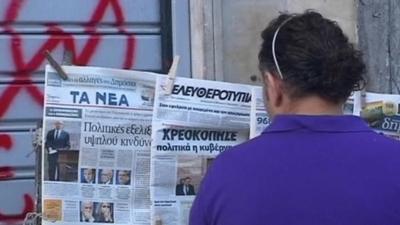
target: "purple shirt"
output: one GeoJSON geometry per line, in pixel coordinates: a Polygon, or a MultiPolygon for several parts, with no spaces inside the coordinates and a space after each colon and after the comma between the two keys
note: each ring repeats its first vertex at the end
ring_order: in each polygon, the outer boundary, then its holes
{"type": "Polygon", "coordinates": [[[190,225],[341,225],[400,225],[400,142],[375,133],[360,118],[353,116],[325,116],[281,115],[276,117],[271,125],[258,137],[223,153],[216,159],[203,181],[191,211],[190,225]]]}

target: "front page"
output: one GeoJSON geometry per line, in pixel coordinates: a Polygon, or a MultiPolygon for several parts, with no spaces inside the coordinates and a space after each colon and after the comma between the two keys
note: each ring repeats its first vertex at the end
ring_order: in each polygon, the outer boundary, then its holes
{"type": "Polygon", "coordinates": [[[100,224],[104,223],[123,224],[150,224],[150,194],[149,189],[151,125],[154,97],[155,79],[156,75],[149,73],[89,67],[63,67],[69,77],[67,81],[61,80],[54,70],[47,66],[46,71],[45,102],[43,135],[44,140],[42,172],[43,170],[42,185],[43,224],[77,224],[91,222],[100,224]]]}
{"type": "Polygon", "coordinates": [[[188,224],[188,217],[191,206],[203,177],[217,155],[233,146],[248,140],[249,130],[251,95],[251,86],[209,81],[177,78],[169,96],[165,90],[167,78],[163,77],[158,77],[156,86],[155,105],[153,117],[151,156],[151,174],[152,218],[153,224],[173,225],[188,224]]]}
{"type": "Polygon", "coordinates": [[[362,97],[362,102],[356,106],[355,114],[361,116],[369,125],[372,128],[379,133],[380,133],[398,140],[400,140],[400,95],[382,94],[373,93],[367,92],[362,97]]]}

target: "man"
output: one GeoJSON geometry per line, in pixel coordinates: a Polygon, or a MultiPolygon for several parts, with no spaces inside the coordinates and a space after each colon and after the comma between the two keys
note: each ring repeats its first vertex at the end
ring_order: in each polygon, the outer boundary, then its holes
{"type": "Polygon", "coordinates": [[[101,184],[113,184],[113,170],[109,169],[102,169],[101,171],[100,169],[100,173],[99,182],[101,184]]]}
{"type": "Polygon", "coordinates": [[[81,202],[81,208],[80,221],[83,222],[89,222],[91,223],[95,221],[94,215],[93,214],[94,210],[94,206],[93,202],[89,201],[85,201],[81,202]]]}
{"type": "Polygon", "coordinates": [[[117,171],[117,178],[118,176],[117,184],[124,185],[130,185],[130,181],[131,173],[129,170],[121,170],[117,171]]]}
{"type": "Polygon", "coordinates": [[[103,202],[98,205],[96,216],[96,222],[107,223],[112,223],[114,222],[113,213],[113,203],[103,202]]]}
{"type": "Polygon", "coordinates": [[[95,169],[89,168],[83,168],[82,171],[82,178],[81,182],[83,183],[87,183],[91,184],[95,183],[95,169]]]}
{"type": "Polygon", "coordinates": [[[54,129],[51,130],[47,132],[45,144],[45,148],[47,149],[48,157],[48,172],[49,180],[52,181],[56,181],[59,179],[58,174],[59,173],[58,160],[59,150],[68,150],[70,147],[70,140],[69,133],[63,130],[64,124],[62,121],[55,121],[54,124],[54,129]]]}
{"type": "Polygon", "coordinates": [[[263,41],[259,55],[259,65],[264,83],[264,92],[272,122],[259,137],[226,151],[219,155],[203,180],[191,210],[190,225],[224,224],[237,225],[249,224],[254,225],[272,224],[277,225],[328,225],[349,224],[353,225],[400,224],[400,142],[390,139],[371,130],[360,117],[342,115],[343,105],[352,91],[360,89],[365,69],[360,53],[348,40],[336,23],[322,17],[319,13],[308,11],[302,14],[284,14],[272,21],[262,34],[263,41]]]}
{"type": "Polygon", "coordinates": [[[176,186],[176,195],[195,195],[195,192],[194,187],[191,183],[191,178],[189,177],[185,177],[185,178],[181,180],[181,182],[177,185],[176,186]]]}

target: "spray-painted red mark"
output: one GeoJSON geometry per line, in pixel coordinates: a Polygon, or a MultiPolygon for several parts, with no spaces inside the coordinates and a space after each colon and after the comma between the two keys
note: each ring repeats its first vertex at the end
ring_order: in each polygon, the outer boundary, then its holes
{"type": "MultiPolygon", "coordinates": [[[[126,32],[123,26],[125,22],[123,11],[119,0],[99,0],[96,7],[85,26],[85,30],[89,36],[79,55],[77,51],[74,36],[65,32],[55,24],[47,24],[48,28],[47,33],[49,37],[42,45],[29,61],[25,58],[23,48],[23,39],[17,34],[12,25],[17,19],[26,0],[10,0],[10,4],[7,6],[5,17],[0,25],[4,27],[5,32],[11,36],[10,50],[15,68],[14,78],[12,82],[8,85],[0,96],[1,107],[0,108],[0,119],[3,118],[12,105],[17,95],[23,90],[27,91],[32,98],[34,102],[40,106],[43,106],[43,93],[31,80],[30,75],[35,71],[44,63],[45,59],[43,54],[45,50],[52,52],[58,45],[63,45],[64,49],[70,51],[73,56],[73,64],[78,65],[87,65],[90,61],[95,53],[102,39],[102,35],[96,32],[96,26],[103,18],[108,8],[111,8],[115,18],[115,26],[117,26],[120,33],[126,35],[126,46],[125,59],[121,68],[128,69],[133,67],[135,61],[136,41],[134,35],[126,32]]],[[[26,213],[34,210],[34,204],[31,196],[24,194],[25,203],[25,207],[21,214],[15,215],[8,215],[0,213],[0,221],[23,220],[26,213]]],[[[11,151],[13,143],[9,141],[12,137],[6,134],[0,137],[0,146],[11,151]],[[4,145],[2,140],[5,140],[4,145]]],[[[9,178],[14,176],[14,170],[10,167],[2,167],[0,170],[0,177],[9,178]]]]}
{"type": "Polygon", "coordinates": [[[12,139],[9,135],[4,134],[0,134],[0,150],[10,151],[13,144],[12,139]]]}
{"type": "Polygon", "coordinates": [[[26,1],[24,0],[9,0],[11,1],[9,5],[7,11],[6,9],[6,14],[4,22],[6,23],[10,23],[14,22],[17,18],[19,14],[21,7],[22,9],[22,4],[26,1]]]}
{"type": "Polygon", "coordinates": [[[15,175],[14,171],[16,171],[11,167],[0,167],[0,181],[3,180],[8,180],[14,177],[15,175]]]}
{"type": "Polygon", "coordinates": [[[26,89],[36,103],[43,107],[43,94],[38,87],[34,85],[29,78],[32,72],[37,70],[46,59],[43,54],[45,50],[53,51],[59,44],[63,44],[65,49],[71,51],[73,55],[73,64],[80,65],[87,65],[95,53],[102,38],[96,31],[96,26],[104,16],[110,6],[115,16],[115,25],[118,26],[120,32],[127,36],[126,42],[127,48],[125,55],[125,59],[122,67],[126,69],[132,68],[134,62],[136,43],[135,38],[133,34],[128,34],[122,26],[125,21],[121,5],[118,0],[100,0],[85,28],[90,35],[80,54],[77,53],[75,46],[75,40],[72,35],[68,35],[55,25],[50,25],[47,33],[51,36],[40,48],[29,61],[25,63],[22,45],[22,39],[12,28],[9,24],[15,21],[23,4],[23,0],[17,1],[12,1],[7,10],[5,21],[7,21],[5,28],[6,32],[11,35],[11,51],[16,71],[16,79],[8,86],[0,97],[0,102],[4,104],[0,111],[0,117],[3,117],[10,107],[18,93],[24,89],[26,89]],[[26,84],[22,85],[15,85],[24,79],[26,84]],[[59,37],[61,33],[62,38],[59,37]]]}
{"type": "Polygon", "coordinates": [[[25,216],[28,212],[33,212],[35,208],[34,205],[34,201],[32,197],[28,194],[24,194],[24,207],[21,213],[17,214],[9,214],[1,213],[0,211],[0,221],[11,223],[18,221],[24,220],[25,216]]]}

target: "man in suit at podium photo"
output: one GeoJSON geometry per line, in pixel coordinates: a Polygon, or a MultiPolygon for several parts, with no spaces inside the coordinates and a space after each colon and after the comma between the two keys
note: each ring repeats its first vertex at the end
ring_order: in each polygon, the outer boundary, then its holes
{"type": "Polygon", "coordinates": [[[70,138],[69,133],[63,130],[64,124],[62,121],[55,121],[54,124],[54,129],[48,131],[46,136],[45,147],[47,151],[48,155],[48,179],[51,181],[56,181],[60,178],[58,177],[59,171],[58,164],[59,150],[68,150],[70,147],[70,138]]]}
{"type": "Polygon", "coordinates": [[[190,177],[186,177],[180,180],[182,181],[176,186],[176,195],[195,195],[195,192],[194,187],[191,183],[191,179],[190,177]]]}

